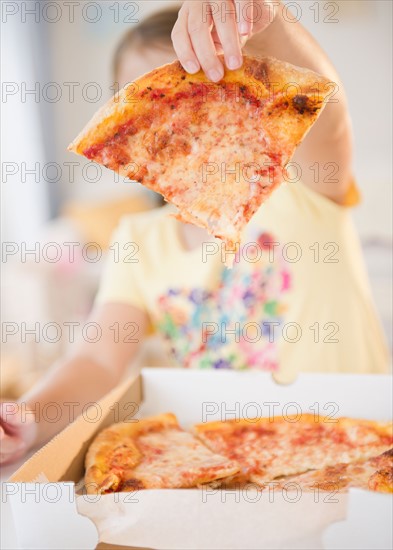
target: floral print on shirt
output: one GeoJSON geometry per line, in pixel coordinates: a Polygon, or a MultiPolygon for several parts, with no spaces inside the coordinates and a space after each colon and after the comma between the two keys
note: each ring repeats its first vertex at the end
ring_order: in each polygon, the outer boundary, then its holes
{"type": "Polygon", "coordinates": [[[235,263],[231,270],[223,267],[219,282],[214,289],[208,290],[201,288],[171,288],[164,294],[160,296],[158,302],[160,314],[157,327],[168,343],[173,357],[182,366],[191,368],[242,369],[250,368],[271,371],[278,370],[277,341],[286,306],[284,298],[291,286],[292,278],[287,264],[283,261],[279,246],[274,246],[275,239],[270,233],[258,233],[248,237],[248,243],[257,243],[261,253],[261,258],[255,262],[245,260],[248,256],[243,245],[239,253],[240,261],[235,263]]]}

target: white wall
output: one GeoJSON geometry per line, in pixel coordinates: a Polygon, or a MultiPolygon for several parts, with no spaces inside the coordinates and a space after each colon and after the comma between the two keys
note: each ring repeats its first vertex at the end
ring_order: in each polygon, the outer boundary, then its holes
{"type": "Polygon", "coordinates": [[[327,16],[327,11],[320,9],[321,20],[318,24],[313,21],[313,12],[309,7],[316,2],[301,2],[303,15],[302,22],[319,41],[332,59],[340,74],[347,92],[353,124],[355,143],[355,175],[363,195],[363,204],[355,210],[355,217],[360,235],[368,237],[391,236],[392,218],[392,20],[392,2],[388,0],[337,0],[329,4],[338,4],[339,11],[336,17],[340,23],[323,23],[323,18],[327,16]]]}
{"type": "MultiPolygon", "coordinates": [[[[98,2],[102,10],[100,20],[96,23],[89,23],[82,16],[72,24],[66,16],[50,28],[52,48],[52,68],[54,80],[60,83],[67,82],[76,82],[81,84],[76,88],[75,101],[70,103],[66,94],[54,107],[53,114],[55,118],[57,131],[56,138],[58,162],[77,161],[85,166],[85,160],[66,151],[66,147],[88,121],[98,108],[102,104],[113,95],[111,66],[113,53],[122,34],[137,23],[125,21],[129,19],[139,21],[148,14],[170,4],[179,5],[177,1],[157,0],[147,0],[136,2],[110,2],[102,0],[98,2]],[[99,102],[90,103],[84,99],[81,90],[88,82],[98,83],[102,88],[102,98],[99,102]],[[120,6],[118,14],[111,8],[114,4],[120,6]],[[133,7],[138,4],[138,11],[133,14],[133,7]],[[120,21],[116,22],[117,14],[120,21]]],[[[122,182],[116,183],[113,173],[103,168],[103,176],[98,183],[90,183],[80,175],[76,175],[76,182],[71,184],[65,181],[63,190],[64,196],[90,201],[99,200],[105,197],[132,193],[136,184],[131,184],[122,182]]],[[[94,17],[93,11],[86,16],[94,17]]]]}
{"type": "Polygon", "coordinates": [[[17,18],[11,18],[7,24],[2,26],[1,51],[2,87],[1,117],[2,121],[1,140],[2,175],[1,212],[2,238],[4,242],[25,241],[28,249],[36,240],[36,235],[49,217],[49,207],[46,186],[40,178],[41,169],[45,162],[45,154],[40,123],[39,104],[32,98],[23,104],[20,100],[20,90],[23,82],[34,82],[34,77],[32,51],[30,45],[32,28],[17,18]],[[31,169],[35,174],[29,174],[31,169]]]}

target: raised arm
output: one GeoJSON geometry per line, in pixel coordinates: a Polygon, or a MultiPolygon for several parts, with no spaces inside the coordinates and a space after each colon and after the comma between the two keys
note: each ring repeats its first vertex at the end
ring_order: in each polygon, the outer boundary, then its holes
{"type": "Polygon", "coordinates": [[[241,48],[249,38],[253,35],[252,48],[262,55],[271,56],[317,72],[331,80],[337,86],[332,85],[329,101],[319,119],[298,149],[294,160],[300,165],[302,182],[313,189],[338,203],[343,203],[352,180],[352,139],[351,124],[344,89],[336,70],[321,47],[302,25],[291,16],[291,12],[278,1],[264,0],[245,0],[213,2],[207,2],[203,0],[191,0],[184,3],[179,13],[179,17],[172,34],[174,48],[185,70],[192,73],[202,68],[210,80],[219,81],[223,74],[223,67],[216,53],[223,52],[227,69],[235,69],[241,66],[241,48]]]}

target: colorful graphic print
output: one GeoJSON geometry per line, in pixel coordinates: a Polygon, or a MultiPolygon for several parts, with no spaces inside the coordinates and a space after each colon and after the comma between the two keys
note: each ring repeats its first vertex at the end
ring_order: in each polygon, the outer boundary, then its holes
{"type": "Polygon", "coordinates": [[[250,368],[271,371],[278,370],[277,343],[286,307],[283,298],[291,286],[291,274],[272,235],[265,232],[248,238],[247,255],[243,246],[239,253],[239,260],[232,269],[222,268],[219,284],[212,290],[205,290],[201,288],[172,288],[159,298],[159,309],[161,313],[157,328],[167,341],[173,356],[180,365],[189,368],[242,369],[250,368]],[[257,261],[246,260],[252,256],[250,242],[259,248],[260,256],[257,261]]]}

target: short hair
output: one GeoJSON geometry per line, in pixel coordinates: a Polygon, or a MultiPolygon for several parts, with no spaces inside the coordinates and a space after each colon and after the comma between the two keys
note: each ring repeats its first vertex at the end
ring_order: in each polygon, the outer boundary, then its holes
{"type": "Polygon", "coordinates": [[[144,19],[134,27],[126,32],[121,39],[115,51],[113,58],[113,64],[112,68],[114,79],[116,82],[123,53],[129,48],[142,47],[166,47],[172,50],[171,33],[173,28],[177,20],[178,16],[179,6],[174,6],[155,13],[149,16],[144,19]]]}

